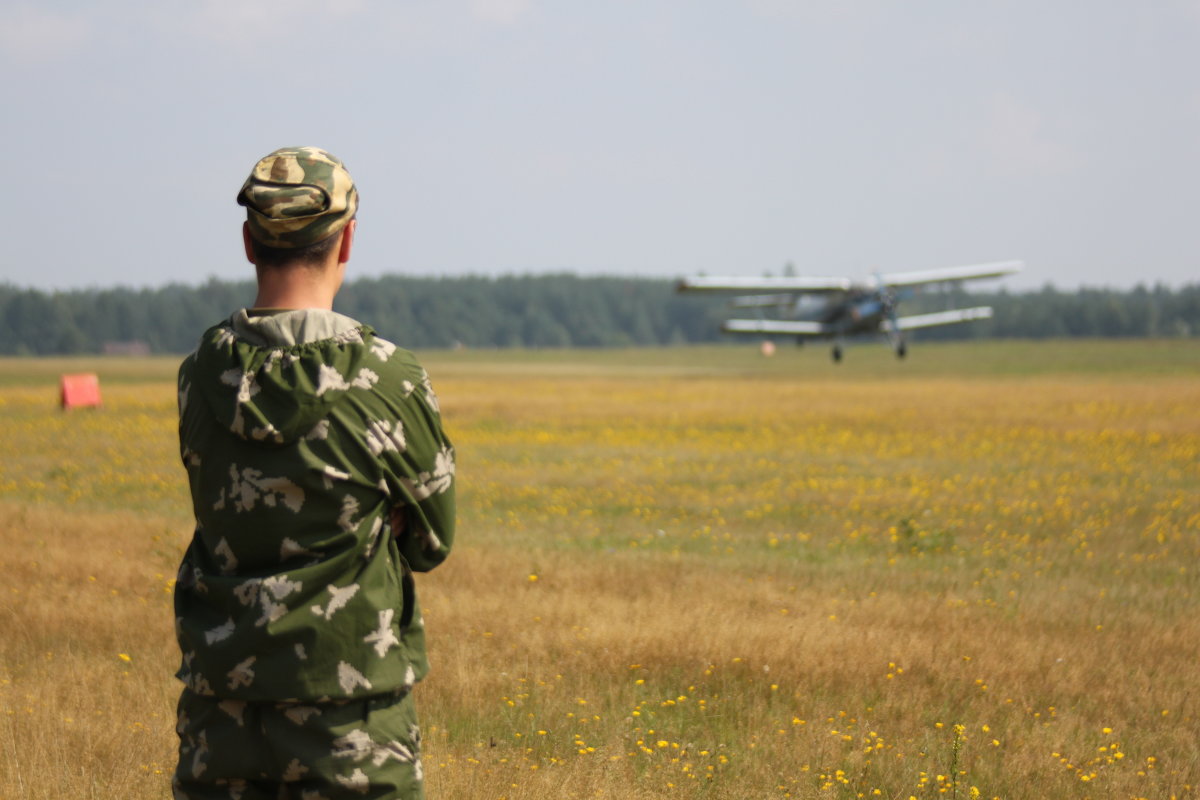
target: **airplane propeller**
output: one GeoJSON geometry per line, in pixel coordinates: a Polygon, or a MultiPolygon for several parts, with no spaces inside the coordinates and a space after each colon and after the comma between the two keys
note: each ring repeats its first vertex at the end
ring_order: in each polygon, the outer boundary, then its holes
{"type": "Polygon", "coordinates": [[[903,359],[906,354],[906,344],[899,324],[897,310],[898,298],[894,290],[884,289],[881,293],[881,303],[884,313],[890,324],[890,331],[887,337],[892,344],[897,358],[903,359]]]}

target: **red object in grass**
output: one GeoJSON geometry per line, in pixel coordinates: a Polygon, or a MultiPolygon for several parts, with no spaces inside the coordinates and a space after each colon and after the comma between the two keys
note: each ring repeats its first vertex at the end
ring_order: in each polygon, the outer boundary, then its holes
{"type": "Polygon", "coordinates": [[[98,376],[94,373],[85,373],[83,374],[63,374],[61,380],[61,405],[64,410],[82,407],[98,407],[102,404],[98,376]]]}

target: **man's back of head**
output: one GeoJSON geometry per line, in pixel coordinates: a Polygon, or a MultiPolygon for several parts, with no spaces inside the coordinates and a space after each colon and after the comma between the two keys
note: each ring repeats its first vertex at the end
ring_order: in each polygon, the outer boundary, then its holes
{"type": "Polygon", "coordinates": [[[256,266],[259,286],[255,307],[332,307],[332,300],[342,282],[356,227],[358,191],[342,160],[317,147],[290,147],[276,150],[257,162],[237,195],[237,202],[248,210],[243,236],[247,259],[256,266]]]}

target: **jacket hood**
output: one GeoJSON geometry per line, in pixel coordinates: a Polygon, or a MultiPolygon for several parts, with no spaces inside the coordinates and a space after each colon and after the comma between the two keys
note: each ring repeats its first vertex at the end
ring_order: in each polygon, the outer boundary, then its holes
{"type": "Polygon", "coordinates": [[[245,440],[278,445],[292,442],[309,433],[345,395],[351,384],[345,376],[358,376],[354,380],[363,380],[360,364],[375,342],[374,329],[331,311],[305,309],[270,313],[237,312],[231,319],[206,331],[194,356],[192,391],[197,392],[220,425],[245,440]]]}

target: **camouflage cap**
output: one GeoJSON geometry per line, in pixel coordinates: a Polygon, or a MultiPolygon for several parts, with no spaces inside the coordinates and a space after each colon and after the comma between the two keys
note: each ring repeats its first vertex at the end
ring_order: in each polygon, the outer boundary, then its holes
{"type": "Polygon", "coordinates": [[[236,197],[238,204],[246,207],[250,232],[255,241],[275,248],[298,248],[318,242],[340,231],[357,211],[358,193],[351,177],[341,160],[324,150],[314,147],[290,147],[277,150],[258,161],[236,197]]]}

